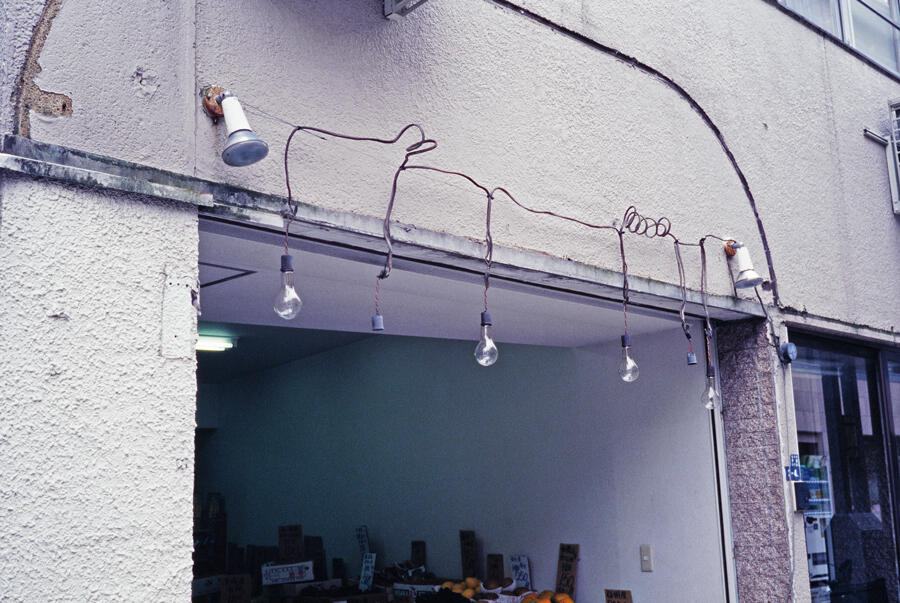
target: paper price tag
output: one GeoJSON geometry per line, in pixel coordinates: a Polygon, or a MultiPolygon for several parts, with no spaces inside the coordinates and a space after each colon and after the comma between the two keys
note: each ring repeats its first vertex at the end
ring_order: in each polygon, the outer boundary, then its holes
{"type": "Polygon", "coordinates": [[[373,553],[366,553],[363,557],[361,573],[359,585],[359,591],[366,592],[371,589],[374,577],[375,569],[375,559],[376,555],[373,553]]]}
{"type": "Polygon", "coordinates": [[[512,576],[518,586],[522,586],[530,590],[532,589],[532,582],[529,559],[527,556],[521,555],[510,557],[510,559],[512,576]]]}

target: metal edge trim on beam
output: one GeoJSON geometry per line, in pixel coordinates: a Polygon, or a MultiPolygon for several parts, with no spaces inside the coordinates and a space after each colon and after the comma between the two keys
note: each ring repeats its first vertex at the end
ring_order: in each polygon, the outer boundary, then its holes
{"type": "Polygon", "coordinates": [[[99,171],[0,153],[0,169],[16,172],[31,176],[50,179],[92,187],[97,187],[144,195],[206,207],[213,207],[214,200],[211,194],[176,187],[99,171]]]}
{"type": "MultiPolygon", "coordinates": [[[[0,156],[0,169],[8,169],[38,177],[46,177],[91,187],[107,188],[190,203],[199,206],[204,214],[238,222],[247,222],[274,230],[283,229],[284,223],[281,213],[286,205],[283,197],[157,169],[79,150],[8,135],[3,138],[0,156]]],[[[548,288],[586,294],[620,301],[622,276],[619,272],[541,253],[504,247],[495,247],[492,273],[498,277],[548,288]]],[[[294,234],[314,241],[351,247],[381,256],[385,253],[381,219],[298,202],[298,212],[292,228],[294,234]]],[[[477,274],[484,273],[483,242],[393,221],[391,226],[396,254],[412,261],[439,265],[477,274]]],[[[638,276],[630,276],[631,303],[672,311],[681,305],[681,289],[676,285],[638,276]]],[[[724,320],[764,316],[763,311],[755,300],[719,295],[708,295],[708,301],[711,317],[724,320]]],[[[702,314],[700,293],[689,289],[686,293],[690,314],[702,314]]]]}

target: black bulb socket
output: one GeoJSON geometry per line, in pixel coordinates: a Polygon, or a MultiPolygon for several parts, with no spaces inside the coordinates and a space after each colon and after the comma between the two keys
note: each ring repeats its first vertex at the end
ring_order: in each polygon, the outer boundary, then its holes
{"type": "Polygon", "coordinates": [[[281,272],[294,272],[293,261],[293,257],[288,254],[282,254],[281,257],[281,272]]]}
{"type": "Polygon", "coordinates": [[[631,346],[631,340],[630,335],[627,333],[621,336],[621,344],[623,348],[631,346]]]}
{"type": "Polygon", "coordinates": [[[486,311],[481,313],[481,326],[492,326],[492,321],[490,312],[486,311]]]}

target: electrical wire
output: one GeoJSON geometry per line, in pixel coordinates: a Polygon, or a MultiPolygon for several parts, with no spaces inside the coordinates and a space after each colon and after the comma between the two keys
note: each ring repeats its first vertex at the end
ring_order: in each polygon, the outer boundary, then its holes
{"type": "MultiPolygon", "coordinates": [[[[711,361],[710,344],[712,329],[707,300],[707,268],[705,243],[708,238],[728,243],[727,239],[711,234],[704,235],[697,243],[682,241],[672,233],[672,224],[668,217],[651,218],[640,214],[634,205],[628,206],[619,225],[598,224],[549,210],[533,208],[519,201],[504,187],[489,188],[464,172],[417,164],[409,165],[411,157],[429,152],[437,148],[438,142],[427,137],[421,125],[413,123],[405,126],[392,138],[381,138],[343,134],[316,127],[294,125],[285,145],[284,158],[285,182],[287,190],[287,209],[284,213],[285,220],[285,254],[289,252],[289,230],[300,206],[294,201],[289,174],[289,151],[294,135],[300,131],[314,136],[391,145],[397,143],[411,128],[419,132],[419,140],[406,147],[404,158],[394,171],[390,195],[382,225],[382,235],[387,249],[383,268],[377,275],[374,301],[376,314],[380,316],[380,282],[391,275],[394,250],[391,229],[391,219],[396,200],[399,178],[402,171],[413,170],[454,176],[464,180],[483,192],[487,199],[485,221],[485,238],[484,307],[487,312],[487,301],[493,258],[493,240],[491,232],[491,215],[496,193],[501,192],[517,207],[535,215],[545,215],[597,230],[614,230],[618,236],[622,275],[622,301],[625,333],[628,334],[628,307],[630,300],[630,291],[624,235],[628,233],[647,238],[670,238],[674,245],[682,299],[679,313],[683,330],[689,344],[689,351],[693,353],[692,335],[685,316],[686,298],[686,278],[681,250],[682,246],[701,247],[701,297],[705,320],[706,358],[708,367],[711,361]]],[[[774,329],[758,290],[757,296],[770,325],[774,329]]],[[[279,121],[283,121],[256,108],[259,112],[279,121]]]]}
{"type": "Polygon", "coordinates": [[[704,328],[705,350],[706,367],[712,366],[711,361],[710,343],[712,336],[712,327],[708,308],[707,291],[707,262],[705,242],[707,237],[702,237],[699,242],[701,261],[701,284],[700,288],[701,298],[705,321],[704,328]]]}
{"type": "Polygon", "coordinates": [[[383,268],[376,278],[375,296],[374,301],[376,315],[380,315],[380,281],[389,277],[392,270],[393,252],[393,244],[391,234],[391,218],[397,191],[400,173],[405,169],[411,157],[431,151],[438,147],[435,140],[426,138],[423,128],[419,124],[412,123],[403,127],[396,136],[391,139],[349,135],[335,132],[316,127],[295,125],[287,139],[284,152],[284,168],[287,193],[287,207],[285,227],[285,254],[289,254],[289,233],[291,224],[296,217],[299,206],[294,203],[289,174],[289,149],[294,136],[298,131],[316,134],[320,134],[330,137],[359,142],[371,142],[387,145],[396,144],[409,129],[417,129],[420,137],[418,141],[406,147],[404,159],[394,172],[390,196],[382,226],[383,235],[387,248],[387,252],[383,268]]]}
{"type": "Polygon", "coordinates": [[[681,302],[679,310],[679,314],[682,328],[688,343],[689,348],[688,353],[693,355],[694,351],[690,326],[686,318],[686,306],[687,302],[686,285],[686,277],[683,259],[681,253],[681,243],[675,239],[674,244],[675,255],[679,278],[679,285],[681,292],[681,302]]]}

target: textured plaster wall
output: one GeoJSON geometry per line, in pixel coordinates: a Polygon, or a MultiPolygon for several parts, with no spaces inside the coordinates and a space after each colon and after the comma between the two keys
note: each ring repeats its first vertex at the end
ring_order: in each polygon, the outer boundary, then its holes
{"type": "MultiPolygon", "coordinates": [[[[792,566],[787,517],[785,513],[785,484],[780,461],[782,454],[779,432],[779,413],[785,412],[777,403],[775,371],[776,363],[767,339],[765,322],[754,320],[724,324],[717,329],[724,430],[738,595],[743,603],[793,600],[804,601],[810,598],[805,551],[798,554],[792,566]],[[796,572],[792,583],[792,570],[796,572]]],[[[803,534],[803,526],[800,522],[794,529],[803,534]]],[[[798,524],[799,515],[792,515],[792,522],[798,524]]]]}
{"type": "Polygon", "coordinates": [[[37,0],[0,0],[0,132],[12,132],[14,128],[14,109],[13,94],[16,82],[25,60],[33,29],[40,17],[44,2],[37,0]]]}
{"type": "MultiPolygon", "coordinates": [[[[345,558],[351,575],[359,570],[355,526],[367,524],[381,566],[408,558],[410,540],[426,539],[429,568],[442,576],[460,576],[459,529],[474,529],[483,543],[484,553],[529,554],[537,588],[554,588],[559,542],[580,543],[576,600],[600,603],[605,588],[631,588],[635,601],[676,603],[724,601],[713,462],[708,413],[697,400],[704,378],[701,370],[686,371],[662,354],[642,356],[640,381],[624,385],[608,367],[616,366],[618,350],[608,345],[577,349],[504,345],[501,360],[487,372],[471,360],[471,342],[385,336],[372,338],[200,391],[200,406],[219,404],[218,427],[197,450],[198,491],[224,493],[230,542],[275,545],[278,525],[301,522],[306,534],[322,535],[328,556],[345,558]],[[646,543],[654,547],[654,572],[640,572],[639,546],[646,543]]],[[[651,344],[658,350],[681,350],[684,338],[678,329],[654,333],[651,344]]]]}
{"type": "Polygon", "coordinates": [[[193,457],[193,434],[195,403],[195,364],[192,346],[196,318],[188,288],[179,284],[196,278],[197,220],[194,208],[5,175],[0,182],[0,409],[0,601],[183,601],[189,598],[191,576],[193,457]]]}
{"type": "MultiPolygon", "coordinates": [[[[255,3],[198,1],[194,8],[161,1],[147,3],[138,29],[127,5],[66,0],[41,56],[40,86],[71,95],[75,109],[72,117],[33,120],[34,137],[283,194],[281,151],[290,127],[278,120],[317,125],[357,134],[389,136],[410,120],[419,122],[442,144],[426,161],[468,172],[490,184],[505,184],[525,202],[609,224],[633,202],[648,216],[669,216],[679,237],[695,240],[710,231],[746,240],[760,269],[764,269],[763,252],[752,215],[737,178],[710,130],[673,90],[639,71],[486,0],[429,2],[400,23],[383,20],[377,0],[264,1],[255,3]],[[273,148],[268,159],[250,168],[226,168],[218,158],[225,134],[199,112],[195,91],[205,82],[229,86],[246,104],[251,123],[273,148]]],[[[887,100],[900,95],[899,84],[761,0],[736,3],[587,0],[522,0],[525,7],[656,67],[682,85],[718,124],[745,172],[767,228],[784,304],[816,314],[886,329],[897,325],[898,272],[882,270],[900,260],[900,226],[890,209],[886,167],[881,147],[861,136],[862,127],[887,130],[887,100]]],[[[399,150],[298,136],[290,159],[301,200],[337,209],[375,215],[382,213],[399,150]]],[[[484,199],[457,180],[408,172],[401,179],[396,218],[425,227],[480,238],[484,199]]],[[[495,242],[618,268],[615,237],[523,214],[502,201],[495,205],[495,242]]],[[[634,273],[674,282],[677,278],[670,244],[629,238],[629,267],[634,273]]],[[[720,252],[712,253],[711,286],[727,294],[730,284],[720,252]]],[[[687,249],[689,284],[698,287],[697,252],[687,249]]]]}

